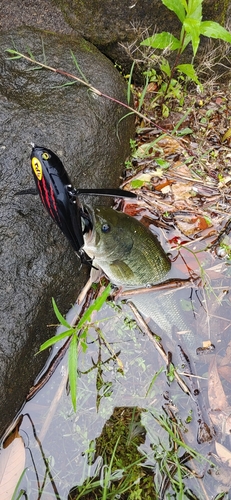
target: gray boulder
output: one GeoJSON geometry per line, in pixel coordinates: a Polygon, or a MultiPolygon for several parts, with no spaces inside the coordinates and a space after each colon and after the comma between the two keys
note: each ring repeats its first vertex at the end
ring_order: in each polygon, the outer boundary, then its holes
{"type": "MultiPolygon", "coordinates": [[[[127,48],[131,45],[131,52],[134,58],[142,59],[139,47],[139,42],[156,32],[169,31],[179,37],[181,26],[180,22],[174,13],[162,4],[161,0],[73,0],[54,0],[57,5],[61,8],[66,21],[73,29],[99,48],[104,53],[119,64],[128,71],[130,71],[132,59],[124,46],[127,48]]],[[[214,2],[214,0],[203,0],[203,19],[216,21],[224,25],[229,15],[229,9],[230,1],[221,0],[214,2]]],[[[207,42],[207,38],[202,41],[202,48],[207,42]]],[[[186,61],[191,55],[187,52],[186,61]]]]}
{"type": "Polygon", "coordinates": [[[72,39],[63,35],[27,28],[21,28],[10,33],[1,34],[0,45],[0,60],[1,80],[0,84],[1,122],[0,157],[0,258],[1,322],[0,345],[0,434],[15,415],[47,355],[33,357],[42,342],[54,334],[55,330],[46,326],[56,321],[50,301],[53,296],[64,315],[69,309],[87,278],[88,270],[80,267],[79,261],[65,238],[46,213],[38,197],[32,196],[15,196],[17,191],[34,186],[30,163],[31,142],[47,147],[58,154],[76,187],[118,187],[123,162],[129,153],[129,140],[134,131],[133,118],[129,117],[119,121],[127,112],[125,108],[93,93],[80,83],[62,87],[71,80],[60,74],[42,69],[32,71],[34,66],[22,59],[8,60],[5,50],[14,46],[24,54],[28,48],[38,60],[82,77],[72,61],[71,49],[86,79],[99,90],[121,101],[126,103],[126,86],[121,76],[110,61],[93,46],[82,38],[72,39]]]}

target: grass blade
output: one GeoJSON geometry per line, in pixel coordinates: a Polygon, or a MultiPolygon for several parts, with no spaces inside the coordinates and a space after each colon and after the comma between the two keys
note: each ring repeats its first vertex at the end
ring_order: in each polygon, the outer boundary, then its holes
{"type": "Polygon", "coordinates": [[[68,369],[69,377],[70,391],[71,399],[74,411],[76,411],[76,399],[77,377],[77,337],[76,333],[74,333],[69,347],[68,362],[68,369]]]}
{"type": "Polygon", "coordinates": [[[75,328],[71,328],[58,335],[53,336],[42,344],[39,349],[39,352],[44,350],[67,337],[71,335],[75,332],[75,328]]]}
{"type": "Polygon", "coordinates": [[[54,298],[52,296],[52,303],[55,314],[57,318],[60,323],[61,324],[69,329],[71,328],[70,324],[69,324],[60,312],[57,306],[54,298]]]}
{"type": "Polygon", "coordinates": [[[81,329],[84,323],[88,321],[90,321],[92,312],[95,311],[99,311],[105,302],[108,296],[110,295],[111,291],[111,285],[109,284],[105,289],[102,294],[98,297],[96,299],[93,304],[89,306],[89,307],[80,320],[78,325],[78,329],[81,329]]]}
{"type": "Polygon", "coordinates": [[[129,79],[127,85],[127,103],[130,104],[131,100],[131,84],[133,73],[134,68],[135,64],[135,61],[133,61],[131,68],[130,74],[129,75],[129,79]]]}
{"type": "Polygon", "coordinates": [[[80,68],[77,60],[72,50],[70,50],[72,58],[76,67],[80,74],[83,80],[87,83],[89,83],[86,77],[80,68]]]}

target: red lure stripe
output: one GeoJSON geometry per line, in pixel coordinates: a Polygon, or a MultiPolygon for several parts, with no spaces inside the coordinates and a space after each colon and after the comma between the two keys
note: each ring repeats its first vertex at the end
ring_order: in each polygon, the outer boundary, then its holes
{"type": "Polygon", "coordinates": [[[42,191],[41,187],[41,182],[36,181],[38,182],[36,182],[40,195],[43,205],[47,208],[44,197],[43,189],[42,191]]]}
{"type": "Polygon", "coordinates": [[[58,210],[57,208],[56,201],[54,193],[54,191],[51,185],[50,186],[50,196],[52,201],[52,205],[55,211],[57,217],[60,223],[61,223],[58,210]]]}
{"type": "Polygon", "coordinates": [[[40,194],[42,201],[42,202],[48,211],[51,216],[56,222],[61,223],[56,203],[53,189],[52,188],[50,184],[49,188],[50,186],[50,194],[47,188],[47,184],[45,179],[44,176],[43,176],[41,181],[37,183],[40,194]]]}

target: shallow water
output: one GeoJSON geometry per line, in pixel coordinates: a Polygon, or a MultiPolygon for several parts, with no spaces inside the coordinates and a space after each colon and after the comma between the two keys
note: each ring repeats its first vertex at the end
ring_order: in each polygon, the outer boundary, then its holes
{"type": "MultiPolygon", "coordinates": [[[[230,336],[230,307],[228,291],[230,269],[219,261],[210,261],[207,266],[214,268],[207,273],[218,277],[201,288],[193,285],[176,292],[177,303],[185,322],[194,333],[196,339],[192,349],[182,333],[175,328],[168,336],[159,329],[155,323],[149,322],[152,330],[161,335],[164,351],[171,353],[174,364],[179,367],[180,372],[190,370],[185,358],[189,357],[191,370],[202,378],[190,380],[182,375],[192,394],[186,394],[175,380],[170,383],[170,377],[166,375],[166,365],[151,340],[134,325],[134,318],[128,305],[117,302],[118,306],[105,305],[97,316],[92,317],[93,325],[89,328],[87,350],[78,357],[77,412],[73,412],[67,386],[67,354],[47,384],[31,401],[27,402],[22,410],[23,418],[19,431],[26,446],[26,471],[21,481],[18,491],[24,491],[30,500],[70,499],[83,498],[103,498],[102,493],[105,482],[105,473],[113,456],[113,472],[117,471],[117,477],[110,476],[110,486],[106,498],[113,498],[117,491],[117,498],[131,498],[128,493],[141,486],[140,498],[154,498],[158,490],[158,498],[176,498],[166,472],[166,466],[171,472],[172,463],[169,457],[164,461],[165,451],[177,447],[166,428],[172,422],[176,421],[178,437],[204,457],[213,461],[216,466],[215,443],[219,442],[231,451],[230,438],[217,424],[215,436],[208,409],[212,402],[208,398],[208,368],[216,352],[218,363],[225,358],[230,336]],[[133,470],[134,477],[129,478],[131,486],[123,495],[120,489],[128,470],[133,470]],[[210,338],[215,350],[201,350],[201,354],[196,354],[196,348],[202,348],[202,341],[210,338]],[[198,437],[205,429],[204,442],[198,443],[198,437]],[[134,463],[131,469],[125,468],[134,463]]],[[[213,473],[212,465],[199,457],[185,462],[199,477],[184,471],[183,485],[185,498],[215,498],[220,491],[228,491],[230,486],[224,483],[224,468],[227,464],[219,464],[219,472],[213,473]],[[195,495],[190,496],[189,489],[195,495]]],[[[222,384],[228,401],[230,397],[230,383],[222,378],[222,384]]],[[[179,445],[178,456],[182,458],[185,452],[185,448],[179,445]]],[[[70,322],[77,308],[71,310],[67,318],[70,322]]],[[[51,356],[58,350],[54,347],[51,356]]],[[[163,313],[166,306],[163,300],[163,313]]]]}

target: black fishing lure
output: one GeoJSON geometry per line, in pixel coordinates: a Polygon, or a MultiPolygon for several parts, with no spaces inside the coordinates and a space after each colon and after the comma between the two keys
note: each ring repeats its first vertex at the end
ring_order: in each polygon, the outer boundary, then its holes
{"type": "MultiPolygon", "coordinates": [[[[78,189],[74,188],[68,175],[61,161],[57,155],[47,148],[32,145],[31,164],[36,186],[42,202],[44,206],[50,215],[70,242],[75,250],[81,258],[82,262],[90,262],[83,249],[84,243],[83,235],[92,229],[92,222],[87,210],[79,203],[78,195],[83,194],[136,198],[136,194],[119,189],[78,189]]],[[[32,193],[32,190],[24,190],[20,194],[32,193]]]]}
{"type": "Polygon", "coordinates": [[[81,256],[81,249],[84,244],[81,218],[82,210],[69,177],[61,161],[58,156],[48,149],[43,147],[33,146],[31,156],[31,164],[36,186],[42,202],[44,206],[50,215],[70,242],[77,253],[81,256]]]}

